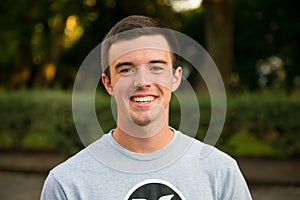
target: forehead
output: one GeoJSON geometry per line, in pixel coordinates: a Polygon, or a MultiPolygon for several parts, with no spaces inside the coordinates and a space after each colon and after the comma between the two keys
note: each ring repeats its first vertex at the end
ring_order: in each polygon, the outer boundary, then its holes
{"type": "Polygon", "coordinates": [[[145,36],[141,36],[133,39],[127,40],[122,40],[115,43],[110,47],[109,52],[109,61],[110,63],[118,59],[126,57],[128,58],[141,57],[150,58],[155,56],[156,57],[160,55],[162,56],[169,55],[170,55],[170,49],[169,45],[167,41],[163,36],[159,35],[149,35],[145,36]]]}

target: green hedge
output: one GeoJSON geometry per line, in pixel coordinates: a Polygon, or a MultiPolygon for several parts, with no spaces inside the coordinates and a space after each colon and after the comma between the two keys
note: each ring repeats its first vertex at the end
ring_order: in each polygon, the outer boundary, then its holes
{"type": "MultiPolygon", "coordinates": [[[[284,158],[299,157],[300,153],[300,95],[287,95],[283,92],[273,91],[264,93],[256,93],[232,94],[227,96],[228,102],[226,122],[221,136],[217,144],[219,148],[234,156],[247,156],[284,158]]],[[[69,154],[73,154],[83,147],[75,129],[72,113],[72,95],[71,91],[26,91],[5,92],[0,93],[0,148],[3,150],[36,150],[59,151],[69,154]]],[[[111,101],[109,95],[98,93],[96,99],[96,109],[99,121],[101,126],[105,132],[116,126],[111,111],[111,101]]],[[[199,95],[201,114],[200,127],[197,138],[202,140],[209,124],[210,116],[210,102],[208,97],[199,95]]],[[[170,119],[170,124],[176,128],[180,121],[180,108],[175,97],[171,104],[170,119]]]]}
{"type": "Polygon", "coordinates": [[[274,90],[261,93],[250,93],[237,96],[229,97],[226,123],[220,144],[228,151],[230,151],[234,154],[239,155],[264,156],[273,156],[282,158],[291,157],[299,157],[300,153],[300,95],[298,94],[287,95],[286,93],[274,90]]]}
{"type": "Polygon", "coordinates": [[[71,109],[71,92],[51,91],[15,91],[17,92],[2,93],[0,99],[0,119],[1,123],[0,130],[0,145],[2,149],[33,150],[56,150],[66,152],[68,153],[76,151],[81,145],[79,140],[75,133],[75,128],[73,124],[71,109]]]}

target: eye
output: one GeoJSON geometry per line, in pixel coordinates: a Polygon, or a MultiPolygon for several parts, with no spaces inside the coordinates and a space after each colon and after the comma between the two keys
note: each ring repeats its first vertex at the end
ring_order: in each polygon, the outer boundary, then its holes
{"type": "Polygon", "coordinates": [[[163,72],[165,68],[161,66],[156,65],[154,66],[150,66],[150,71],[154,73],[159,73],[163,72]]]}
{"type": "Polygon", "coordinates": [[[135,68],[131,67],[122,67],[119,71],[120,74],[125,75],[129,75],[135,72],[136,71],[135,68]]]}

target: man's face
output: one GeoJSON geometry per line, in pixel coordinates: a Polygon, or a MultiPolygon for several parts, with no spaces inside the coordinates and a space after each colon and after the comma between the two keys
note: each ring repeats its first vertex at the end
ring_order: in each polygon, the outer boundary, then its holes
{"type": "Polygon", "coordinates": [[[118,110],[118,122],[122,121],[133,122],[140,126],[145,126],[152,122],[158,121],[162,126],[166,122],[167,124],[169,104],[172,91],[176,90],[180,82],[182,71],[180,67],[173,71],[172,64],[172,57],[169,51],[169,46],[165,38],[159,35],[154,35],[150,36],[143,36],[129,40],[120,41],[112,45],[109,52],[110,70],[110,79],[104,75],[102,76],[102,80],[109,94],[115,97],[118,110]]]}

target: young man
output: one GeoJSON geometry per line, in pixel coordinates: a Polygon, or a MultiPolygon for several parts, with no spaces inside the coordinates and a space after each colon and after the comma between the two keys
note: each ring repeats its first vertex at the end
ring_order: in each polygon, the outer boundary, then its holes
{"type": "Polygon", "coordinates": [[[172,92],[177,89],[181,81],[182,69],[178,64],[177,57],[173,52],[177,45],[172,35],[168,31],[164,31],[165,26],[158,20],[142,16],[130,16],[117,23],[106,36],[102,46],[102,63],[105,70],[102,76],[102,81],[108,93],[115,98],[117,109],[117,127],[77,154],[51,171],[46,180],[42,192],[41,199],[95,199],[152,200],[200,199],[239,200],[251,199],[247,185],[236,163],[232,158],[213,147],[206,145],[201,142],[187,136],[169,126],[169,104],[172,92]],[[204,148],[209,149],[209,153],[201,157],[199,151],[204,148]]]}

